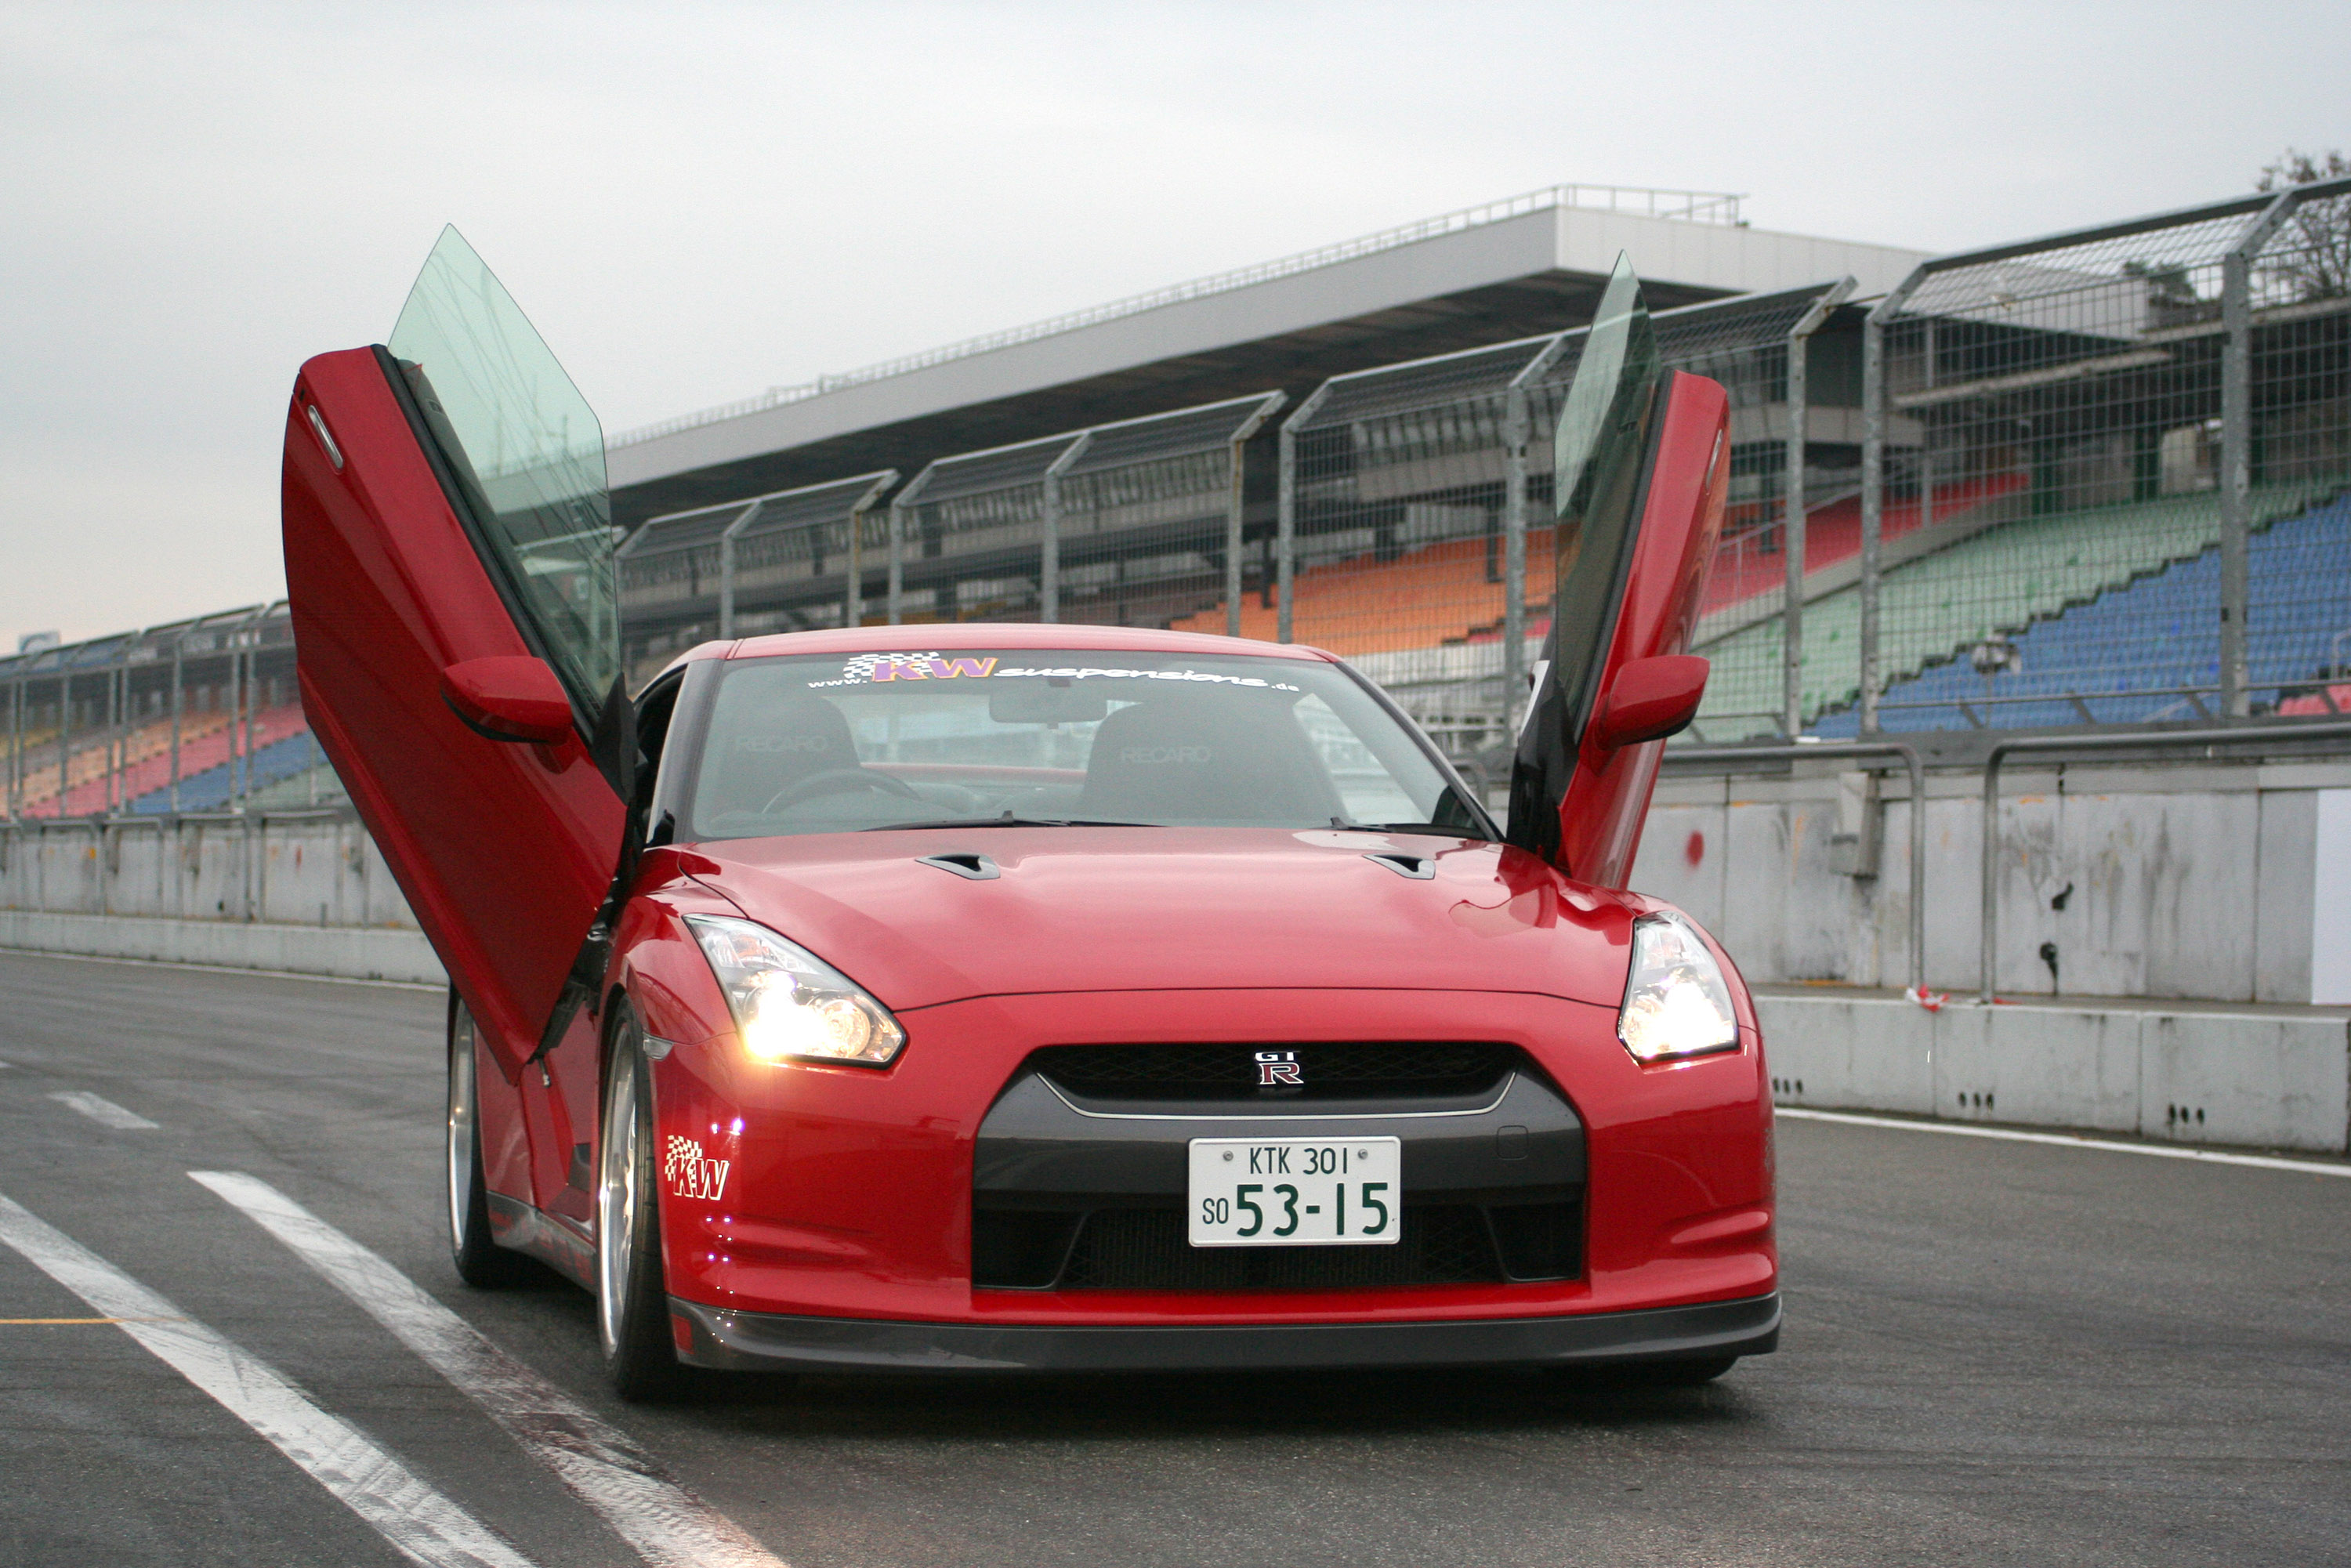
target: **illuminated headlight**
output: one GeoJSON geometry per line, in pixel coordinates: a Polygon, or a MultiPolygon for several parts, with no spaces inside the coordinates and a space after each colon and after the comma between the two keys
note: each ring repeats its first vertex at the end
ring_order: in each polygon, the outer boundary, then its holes
{"type": "Polygon", "coordinates": [[[1733,1049],[1739,1044],[1732,1002],[1722,972],[1694,923],[1679,913],[1659,912],[1639,917],[1634,924],[1630,971],[1618,1026],[1619,1039],[1635,1059],[1645,1063],[1733,1049]]]}
{"type": "Polygon", "coordinates": [[[733,917],[689,915],[684,919],[710,963],[729,1004],[746,1053],[766,1063],[792,1058],[883,1067],[893,1061],[906,1040],[904,1029],[880,1002],[816,956],[755,922],[733,917]]]}

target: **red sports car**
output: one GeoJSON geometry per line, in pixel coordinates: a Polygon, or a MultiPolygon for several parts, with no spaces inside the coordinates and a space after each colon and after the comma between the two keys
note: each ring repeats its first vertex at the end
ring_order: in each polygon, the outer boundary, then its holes
{"type": "Polygon", "coordinates": [[[1630,271],[1612,283],[1560,422],[1556,614],[1520,741],[1507,832],[1402,711],[1341,660],[1315,649],[1153,631],[1054,624],[872,626],[704,644],[631,695],[623,685],[602,449],[592,414],[496,280],[451,230],[428,265],[388,345],[320,355],[298,372],[285,444],[283,528],[305,708],[450,976],[449,1221],[457,1270],[486,1285],[530,1253],[597,1292],[603,1354],[622,1394],[660,1390],[679,1368],[1063,1370],[1640,1364],[1653,1377],[1705,1379],[1777,1342],[1771,1107],[1755,1013],[1730,961],[1687,915],[1624,890],[1664,741],[1695,712],[1706,666],[1683,653],[1724,506],[1727,400],[1714,382],[1660,370],[1630,271]]]}

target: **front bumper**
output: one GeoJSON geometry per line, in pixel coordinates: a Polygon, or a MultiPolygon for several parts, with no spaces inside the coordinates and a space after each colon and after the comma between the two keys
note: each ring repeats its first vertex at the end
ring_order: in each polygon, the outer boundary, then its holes
{"type": "Polygon", "coordinates": [[[671,1298],[681,1361],[700,1368],[773,1372],[1046,1373],[1145,1373],[1505,1366],[1594,1367],[1765,1354],[1776,1348],[1782,1315],[1780,1296],[1776,1292],[1747,1299],[1641,1311],[1489,1320],[1162,1327],[981,1324],[792,1316],[731,1311],[671,1298]]]}

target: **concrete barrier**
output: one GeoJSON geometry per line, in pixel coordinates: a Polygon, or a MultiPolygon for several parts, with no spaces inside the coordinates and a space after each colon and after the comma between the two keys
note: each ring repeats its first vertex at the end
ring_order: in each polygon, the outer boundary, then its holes
{"type": "Polygon", "coordinates": [[[445,973],[422,934],[411,928],[337,926],[0,910],[0,947],[226,967],[351,978],[444,984],[445,973]]]}
{"type": "Polygon", "coordinates": [[[2351,1016],[2325,1009],[2110,1007],[2081,1003],[1950,1005],[1932,1014],[1895,994],[1772,989],[1757,992],[1770,1076],[1780,1103],[1810,1107],[1926,1113],[1947,1119],[2099,1130],[2178,1142],[2351,1152],[2351,1016]]]}

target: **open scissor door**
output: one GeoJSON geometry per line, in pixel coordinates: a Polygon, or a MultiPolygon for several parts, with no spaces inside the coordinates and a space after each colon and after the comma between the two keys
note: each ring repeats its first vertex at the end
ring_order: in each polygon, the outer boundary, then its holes
{"type": "Polygon", "coordinates": [[[622,679],[611,530],[601,430],[592,412],[497,280],[453,227],[441,235],[386,345],[324,354],[302,366],[288,412],[282,476],[285,554],[303,703],[316,733],[493,1053],[511,1077],[540,1043],[617,871],[635,745],[622,679]]]}
{"type": "Polygon", "coordinates": [[[1667,736],[1687,725],[1704,691],[1705,662],[1686,656],[1722,520],[1729,466],[1727,395],[1717,382],[1662,368],[1637,278],[1621,259],[1589,333],[1559,419],[1554,443],[1555,581],[1551,628],[1520,737],[1513,775],[1510,837],[1584,883],[1623,887],[1629,873],[1667,736]]]}

